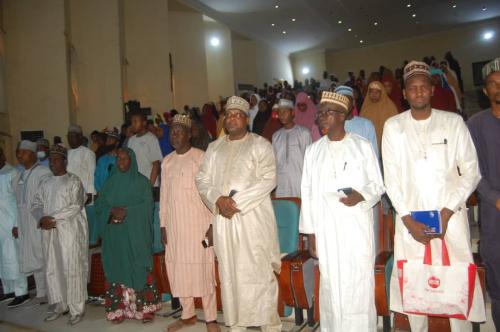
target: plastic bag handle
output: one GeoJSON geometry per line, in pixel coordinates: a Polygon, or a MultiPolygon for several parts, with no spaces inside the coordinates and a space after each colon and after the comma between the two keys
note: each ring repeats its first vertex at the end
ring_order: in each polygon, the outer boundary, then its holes
{"type": "MultiPolygon", "coordinates": [[[[444,240],[445,239],[441,239],[442,245],[442,265],[445,266],[450,266],[450,260],[449,255],[446,244],[444,240]]],[[[424,259],[423,263],[427,265],[432,265],[432,252],[430,242],[429,243],[425,245],[425,248],[424,259]]]]}

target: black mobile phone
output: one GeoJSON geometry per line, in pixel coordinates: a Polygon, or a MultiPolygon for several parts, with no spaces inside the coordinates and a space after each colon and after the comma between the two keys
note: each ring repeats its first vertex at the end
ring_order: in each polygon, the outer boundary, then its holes
{"type": "Polygon", "coordinates": [[[231,190],[229,194],[229,197],[233,197],[237,192],[236,190],[231,190]]]}
{"type": "Polygon", "coordinates": [[[349,188],[344,188],[338,189],[338,192],[342,192],[346,195],[351,195],[353,191],[351,187],[347,187],[349,188]]]}

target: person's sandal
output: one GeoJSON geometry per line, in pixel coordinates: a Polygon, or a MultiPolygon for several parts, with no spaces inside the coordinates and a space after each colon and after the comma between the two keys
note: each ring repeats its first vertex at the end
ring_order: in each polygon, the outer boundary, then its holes
{"type": "Polygon", "coordinates": [[[219,332],[221,331],[220,327],[217,322],[216,320],[214,321],[206,322],[206,326],[207,332],[219,332]]]}
{"type": "Polygon", "coordinates": [[[148,313],[147,314],[143,314],[143,318],[142,321],[144,324],[153,322],[154,320],[154,314],[148,313]]]}
{"type": "Polygon", "coordinates": [[[192,317],[187,319],[180,319],[167,326],[167,328],[163,331],[168,332],[174,332],[186,327],[196,324],[197,320],[197,316],[196,315],[192,317]]]}

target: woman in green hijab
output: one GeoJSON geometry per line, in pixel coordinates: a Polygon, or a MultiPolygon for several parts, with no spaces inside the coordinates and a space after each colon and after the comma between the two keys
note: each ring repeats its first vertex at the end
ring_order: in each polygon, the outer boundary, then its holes
{"type": "Polygon", "coordinates": [[[149,180],[138,172],[138,168],[135,153],[129,149],[120,149],[117,153],[116,167],[110,177],[105,183],[96,202],[96,211],[99,228],[99,234],[102,241],[102,258],[106,281],[105,307],[107,314],[107,319],[115,323],[120,323],[127,319],[137,319],[147,323],[154,319],[154,312],[161,308],[160,296],[156,289],[152,272],[153,260],[152,244],[153,240],[153,198],[149,180]]]}

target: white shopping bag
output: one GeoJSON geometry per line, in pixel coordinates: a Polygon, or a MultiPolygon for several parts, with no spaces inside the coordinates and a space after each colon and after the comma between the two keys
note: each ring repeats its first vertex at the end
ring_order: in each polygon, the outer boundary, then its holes
{"type": "Polygon", "coordinates": [[[472,263],[456,263],[450,264],[446,243],[442,239],[442,265],[432,265],[432,257],[430,244],[426,245],[424,258],[424,262],[417,260],[397,260],[398,275],[404,313],[421,315],[447,317],[466,320],[469,314],[473,299],[476,274],[476,265],[472,263]]]}

